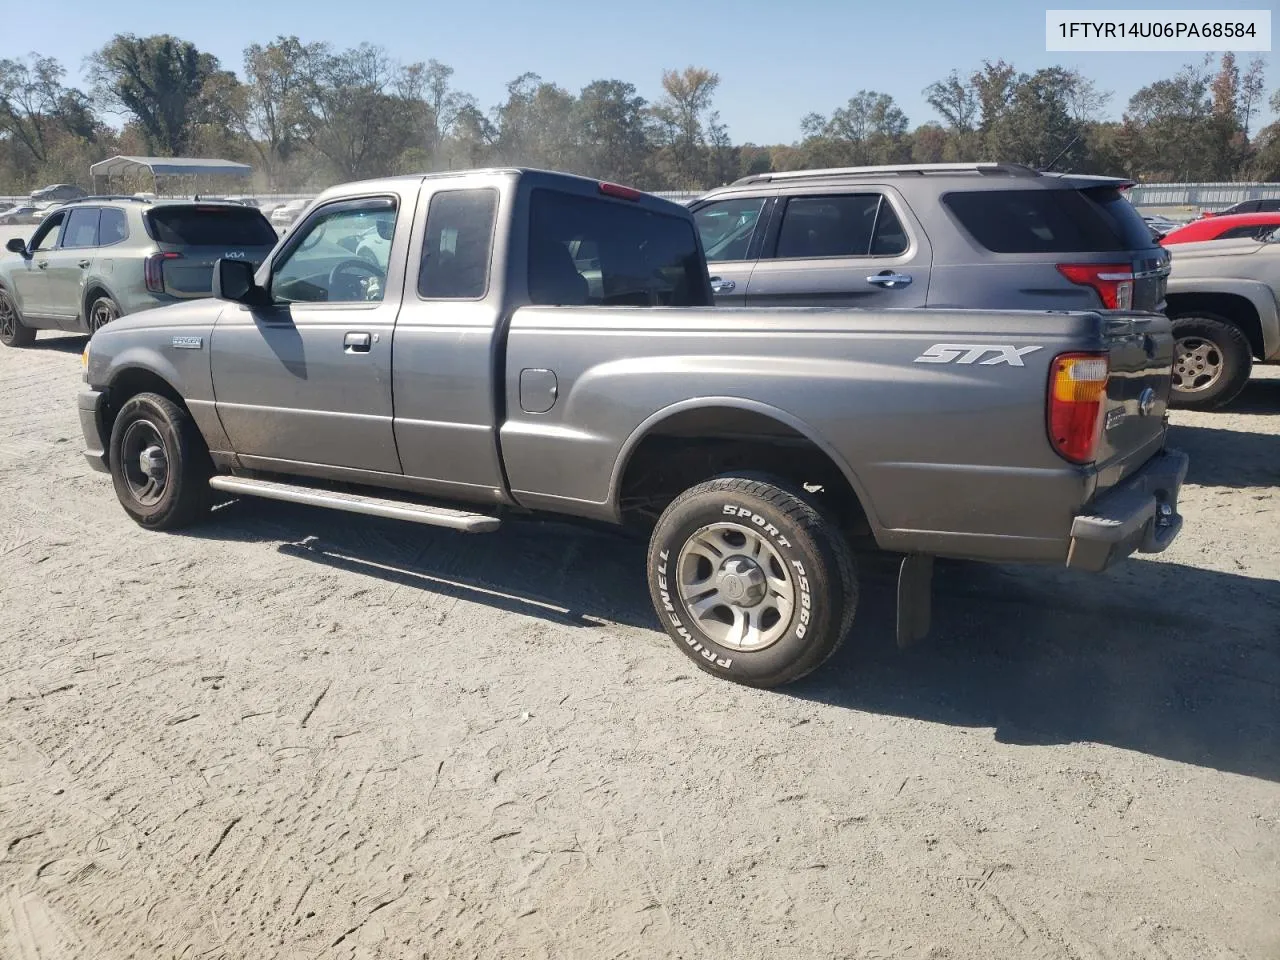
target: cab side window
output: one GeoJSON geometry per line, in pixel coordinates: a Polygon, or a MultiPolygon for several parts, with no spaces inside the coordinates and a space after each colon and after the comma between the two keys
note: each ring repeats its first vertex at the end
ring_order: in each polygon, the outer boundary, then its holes
{"type": "Polygon", "coordinates": [[[103,208],[99,219],[98,240],[99,245],[106,246],[123,241],[128,238],[127,218],[123,211],[112,208],[103,208]]]}
{"type": "Polygon", "coordinates": [[[788,202],[783,216],[775,257],[780,258],[801,258],[895,256],[905,252],[908,246],[906,233],[889,203],[878,193],[819,197],[793,197],[788,202]]]}
{"type": "Polygon", "coordinates": [[[760,219],[767,198],[742,198],[713,202],[697,210],[694,217],[708,262],[748,260],[752,240],[762,225],[760,219]]]}
{"type": "Polygon", "coordinates": [[[383,299],[397,212],[395,201],[390,198],[370,198],[366,200],[346,201],[320,208],[297,230],[298,241],[274,267],[271,290],[276,297],[293,302],[377,302],[383,299]]]}
{"type": "Polygon", "coordinates": [[[438,192],[432,198],[429,207],[418,282],[419,296],[429,299],[480,299],[487,293],[494,228],[499,195],[496,190],[486,188],[438,192]]]}
{"type": "Polygon", "coordinates": [[[66,215],[63,213],[59,213],[44,222],[32,239],[31,248],[32,252],[48,252],[55,248],[63,221],[66,215]]]}
{"type": "Polygon", "coordinates": [[[70,212],[66,228],[61,245],[64,248],[81,248],[97,246],[98,239],[99,208],[86,208],[76,207],[70,212]]]}

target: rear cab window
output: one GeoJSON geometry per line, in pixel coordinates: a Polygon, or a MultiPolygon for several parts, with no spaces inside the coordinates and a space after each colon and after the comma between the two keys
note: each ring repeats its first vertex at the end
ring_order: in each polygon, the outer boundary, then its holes
{"type": "Polygon", "coordinates": [[[711,301],[706,272],[692,221],[684,217],[657,212],[631,201],[590,197],[537,187],[531,194],[528,276],[530,299],[533,304],[628,306],[709,306],[711,301]]]}
{"type": "Polygon", "coordinates": [[[1078,189],[983,190],[947,193],[942,198],[943,205],[959,223],[981,246],[993,253],[1021,253],[1126,252],[1151,248],[1154,243],[1150,230],[1137,212],[1116,188],[1107,186],[1078,189]]]}
{"type": "Polygon", "coordinates": [[[274,229],[258,209],[231,204],[226,205],[166,205],[154,207],[146,212],[144,219],[149,235],[159,244],[186,246],[274,246],[278,238],[274,229]]]}

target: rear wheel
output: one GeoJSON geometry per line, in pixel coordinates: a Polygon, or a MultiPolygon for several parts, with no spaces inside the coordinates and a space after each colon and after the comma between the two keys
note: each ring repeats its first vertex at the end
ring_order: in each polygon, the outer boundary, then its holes
{"type": "Polygon", "coordinates": [[[88,312],[88,328],[91,335],[112,321],[119,318],[121,312],[119,307],[111,297],[103,295],[93,299],[88,312]]]}
{"type": "Polygon", "coordinates": [[[800,496],[774,483],[740,477],[722,477],[697,485],[677,497],[664,512],[653,533],[648,556],[648,577],[652,600],[663,625],[678,647],[704,671],[747,685],[770,688],[796,680],[817,668],[838,649],[852,622],[857,600],[857,586],[848,546],[837,527],[800,496]]]}
{"type": "Polygon", "coordinates": [[[1173,322],[1175,345],[1171,405],[1184,408],[1206,410],[1219,408],[1231,402],[1247,384],[1252,368],[1252,351],[1246,335],[1239,327],[1220,317],[1208,314],[1175,318],[1173,322]]]}
{"type": "Polygon", "coordinates": [[[0,342],[9,347],[24,347],[30,345],[35,339],[35,330],[26,326],[22,323],[16,303],[7,291],[0,289],[0,342]]]}
{"type": "Polygon", "coordinates": [[[160,530],[176,529],[191,523],[207,513],[212,503],[212,492],[208,484],[213,468],[204,441],[188,412],[167,398],[154,393],[141,393],[127,400],[114,420],[110,441],[109,464],[114,487],[119,501],[129,515],[142,526],[160,530]]]}

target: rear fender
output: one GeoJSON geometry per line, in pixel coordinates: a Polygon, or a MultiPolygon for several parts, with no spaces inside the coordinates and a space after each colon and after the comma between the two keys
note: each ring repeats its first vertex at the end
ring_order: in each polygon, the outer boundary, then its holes
{"type": "Polygon", "coordinates": [[[712,408],[732,408],[768,417],[790,428],[811,442],[834,463],[854,491],[873,531],[878,532],[882,527],[864,487],[846,460],[808,425],[790,413],[769,404],[737,397],[716,397],[712,396],[689,399],[674,403],[651,414],[627,437],[615,462],[609,485],[609,503],[615,520],[622,522],[622,512],[620,502],[622,480],[633,455],[641,442],[664,422],[681,413],[692,410],[712,408]]]}
{"type": "Polygon", "coordinates": [[[109,284],[98,276],[94,275],[85,281],[80,306],[80,312],[77,319],[87,327],[90,305],[98,296],[105,295],[109,297],[120,307],[121,300],[109,284]]]}

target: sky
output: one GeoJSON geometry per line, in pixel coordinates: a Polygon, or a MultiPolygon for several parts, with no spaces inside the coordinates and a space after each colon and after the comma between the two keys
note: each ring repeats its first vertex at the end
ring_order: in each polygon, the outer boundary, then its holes
{"type": "MultiPolygon", "coordinates": [[[[1203,56],[1195,53],[1046,53],[1045,9],[1106,8],[1102,0],[1088,4],[1015,0],[879,0],[788,0],[787,5],[759,0],[666,0],[590,5],[579,0],[498,0],[442,3],[437,0],[217,0],[62,0],[55,5],[9,0],[0,34],[0,59],[34,51],[60,58],[73,81],[79,81],[83,59],[117,33],[170,33],[192,42],[238,72],[245,46],[284,34],[346,47],[366,41],[383,46],[395,59],[407,63],[435,58],[455,67],[455,87],[475,95],[485,110],[505,99],[505,83],[529,70],[576,93],[594,79],[622,79],[651,100],[659,97],[662,71],[698,64],[720,75],[716,104],[734,142],[791,143],[800,139],[799,119],[808,112],[830,113],[863,88],[891,93],[914,125],[937,119],[921,91],[954,69],[966,74],[987,59],[1003,58],[1025,72],[1054,65],[1078,69],[1114,94],[1108,112],[1117,119],[1135,90],[1203,56]]],[[[1165,0],[1158,9],[1268,9],[1277,0],[1165,0]]],[[[1268,56],[1268,94],[1280,86],[1280,53],[1268,56]]],[[[1146,8],[1131,0],[1123,8],[1146,8]]]]}

